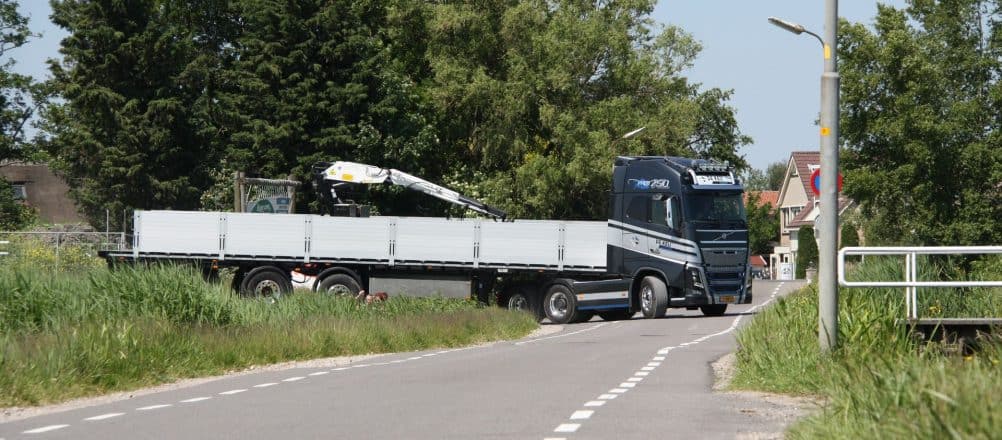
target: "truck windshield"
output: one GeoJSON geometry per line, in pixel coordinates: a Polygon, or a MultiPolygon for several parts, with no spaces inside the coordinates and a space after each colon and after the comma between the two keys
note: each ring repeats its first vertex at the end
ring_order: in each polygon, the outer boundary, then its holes
{"type": "Polygon", "coordinates": [[[690,193],[686,195],[685,214],[687,220],[694,222],[733,223],[738,222],[743,224],[747,220],[741,193],[706,192],[708,193],[690,193]]]}

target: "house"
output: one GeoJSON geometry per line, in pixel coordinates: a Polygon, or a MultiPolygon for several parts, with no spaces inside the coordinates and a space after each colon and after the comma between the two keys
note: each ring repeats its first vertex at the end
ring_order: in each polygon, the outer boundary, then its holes
{"type": "Polygon", "coordinates": [[[76,206],[69,197],[69,187],[64,180],[51,171],[47,164],[9,161],[0,163],[0,176],[12,184],[15,198],[20,200],[36,209],[41,222],[58,224],[69,223],[80,223],[85,221],[78,212],[76,206]]]}
{"type": "MultiPolygon", "coordinates": [[[[777,205],[779,210],[780,232],[779,242],[770,258],[770,266],[773,270],[773,279],[792,279],[796,271],[796,256],[798,248],[798,230],[803,226],[813,226],[820,212],[818,198],[812,192],[810,179],[813,172],[820,168],[820,151],[798,151],[791,154],[784,179],[779,193],[777,205]]],[[[839,216],[841,217],[854,203],[844,196],[839,196],[839,216]]]]}

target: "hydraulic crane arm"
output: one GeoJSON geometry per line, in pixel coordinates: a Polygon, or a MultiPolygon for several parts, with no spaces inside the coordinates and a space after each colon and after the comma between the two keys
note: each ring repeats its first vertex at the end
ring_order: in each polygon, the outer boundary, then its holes
{"type": "MultiPolygon", "coordinates": [[[[480,213],[504,220],[507,216],[506,212],[490,206],[449,189],[404,172],[394,169],[386,169],[370,165],[341,161],[330,163],[322,172],[324,180],[328,181],[359,184],[378,184],[387,182],[415,191],[421,192],[480,213]]],[[[338,187],[335,182],[332,189],[338,187]]]]}

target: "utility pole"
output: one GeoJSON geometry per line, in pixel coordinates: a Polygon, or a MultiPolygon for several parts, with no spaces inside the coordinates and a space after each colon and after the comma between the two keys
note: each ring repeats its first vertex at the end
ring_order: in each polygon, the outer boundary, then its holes
{"type": "Polygon", "coordinates": [[[824,71],[821,82],[821,103],[820,130],[821,170],[820,174],[821,184],[819,226],[820,238],[819,263],[819,340],[821,351],[827,353],[836,348],[838,344],[838,303],[837,264],[838,204],[837,178],[839,173],[839,76],[837,66],[837,46],[838,0],[825,0],[824,50],[824,71]]]}
{"type": "Polygon", "coordinates": [[[818,329],[820,350],[826,354],[838,346],[838,296],[837,263],[837,236],[839,228],[838,213],[838,190],[837,185],[839,154],[839,76],[837,68],[837,50],[838,0],[825,0],[825,20],[823,36],[814,33],[797,24],[773,17],[768,18],[770,23],[796,34],[806,33],[817,38],[823,47],[824,69],[821,79],[820,144],[821,157],[819,215],[815,222],[816,235],[819,245],[819,271],[818,275],[819,301],[819,320],[818,329]]]}

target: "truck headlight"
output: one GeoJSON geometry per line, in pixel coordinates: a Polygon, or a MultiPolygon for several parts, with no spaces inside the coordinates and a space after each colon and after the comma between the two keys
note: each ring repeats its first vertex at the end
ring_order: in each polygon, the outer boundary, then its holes
{"type": "Polygon", "coordinates": [[[705,286],[700,272],[697,268],[689,268],[688,271],[689,272],[688,279],[689,283],[692,288],[700,290],[704,290],[705,286]]]}

